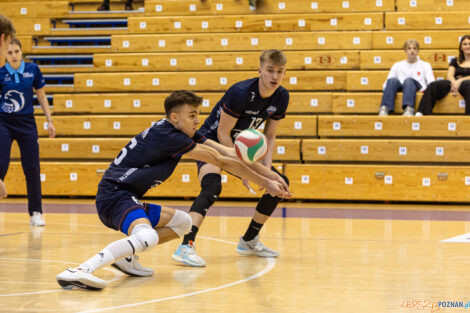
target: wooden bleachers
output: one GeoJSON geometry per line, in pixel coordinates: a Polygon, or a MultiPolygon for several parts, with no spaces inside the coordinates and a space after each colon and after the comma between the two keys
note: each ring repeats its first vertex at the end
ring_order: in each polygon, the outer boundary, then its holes
{"type": "MultiPolygon", "coordinates": [[[[351,91],[379,91],[383,90],[383,84],[386,80],[389,71],[347,71],[347,85],[346,90],[351,91]]],[[[436,79],[446,79],[447,75],[447,70],[435,70],[434,75],[436,79]]]]}
{"type": "MultiPolygon", "coordinates": [[[[336,114],[377,114],[382,97],[382,92],[347,92],[345,93],[333,93],[332,98],[332,112],[336,114]]],[[[465,110],[465,102],[462,96],[455,96],[450,95],[436,102],[436,105],[433,110],[436,114],[463,114],[465,110]]],[[[403,113],[402,106],[402,94],[398,93],[396,98],[395,111],[397,113],[403,113]]],[[[416,98],[415,107],[417,108],[423,93],[418,92],[416,98]]]]}
{"type": "MultiPolygon", "coordinates": [[[[52,160],[56,159],[65,160],[79,160],[83,161],[90,160],[105,160],[110,162],[116,157],[118,152],[129,142],[132,135],[126,138],[66,138],[62,137],[54,138],[40,138],[39,142],[40,146],[40,158],[44,160],[52,160]]],[[[277,139],[273,157],[273,160],[280,161],[285,161],[300,162],[300,147],[301,139],[277,139]]],[[[12,158],[19,159],[20,155],[16,142],[12,149],[12,158]]]]}
{"type": "MultiPolygon", "coordinates": [[[[55,116],[54,123],[58,136],[133,136],[150,126],[155,122],[163,118],[163,115],[94,115],[72,116],[55,116]]],[[[306,136],[316,136],[317,122],[315,117],[304,115],[289,115],[283,120],[278,129],[278,135],[291,137],[306,136]]],[[[47,136],[48,133],[44,116],[36,116],[36,120],[39,136],[47,136]]],[[[208,116],[201,116],[201,126],[204,119],[208,116]]]]}
{"type": "Polygon", "coordinates": [[[326,116],[318,115],[318,135],[320,138],[331,137],[413,137],[417,138],[430,137],[470,137],[470,116],[432,116],[420,117],[384,116],[326,116]]]}
{"type": "MultiPolygon", "coordinates": [[[[202,70],[206,71],[233,70],[247,70],[256,71],[259,66],[259,52],[242,52],[198,52],[176,53],[120,53],[94,54],[93,59],[94,70],[98,72],[120,72],[124,71],[128,72],[139,71],[193,71],[202,70]]],[[[286,66],[288,70],[340,69],[359,69],[360,65],[360,56],[359,51],[352,51],[343,50],[339,51],[286,51],[286,56],[289,61],[286,66]]]]}
{"type": "Polygon", "coordinates": [[[397,11],[428,11],[431,9],[434,11],[463,11],[468,10],[468,2],[465,0],[454,0],[450,1],[446,0],[416,0],[412,1],[406,0],[396,0],[397,11]]]}
{"type": "Polygon", "coordinates": [[[266,1],[260,5],[256,12],[250,11],[247,5],[241,1],[221,0],[216,0],[201,2],[198,0],[175,0],[171,1],[159,0],[150,0],[145,1],[145,15],[159,15],[163,16],[186,15],[235,14],[244,14],[267,13],[271,14],[300,13],[355,12],[371,12],[394,11],[394,0],[366,0],[332,1],[323,0],[311,1],[287,1],[283,0],[275,1],[266,1]]]}
{"type": "MultiPolygon", "coordinates": [[[[93,196],[103,171],[130,138],[163,116],[163,99],[174,89],[195,89],[203,98],[201,123],[230,85],[238,81],[257,76],[259,52],[264,49],[277,48],[284,50],[288,59],[287,76],[282,84],[291,92],[287,118],[281,122],[274,155],[291,181],[291,188],[296,198],[329,200],[468,201],[466,186],[470,186],[469,145],[465,143],[470,136],[470,118],[463,115],[465,106],[464,98],[448,96],[436,104],[434,116],[402,118],[401,93],[397,94],[395,116],[377,117],[382,94],[382,86],[392,63],[405,59],[402,47],[405,40],[413,38],[421,44],[420,59],[431,63],[436,78],[445,78],[449,61],[456,56],[459,37],[468,32],[470,10],[465,0],[354,0],[344,1],[316,0],[265,0],[252,12],[245,1],[225,0],[145,0],[145,12],[94,12],[100,0],[70,0],[53,2],[56,6],[46,13],[43,8],[36,10],[26,2],[8,8],[23,42],[24,52],[29,55],[62,54],[93,54],[93,67],[43,67],[43,73],[74,73],[73,86],[47,85],[47,94],[54,94],[53,111],[58,138],[47,138],[44,116],[37,114],[42,162],[43,190],[45,195],[93,196]],[[65,19],[123,17],[127,22],[127,29],[66,29],[65,19]],[[111,42],[102,45],[52,46],[48,39],[59,36],[106,36],[111,42]],[[26,7],[27,14],[18,14],[19,7],[26,7]]],[[[157,197],[175,197],[175,189],[189,197],[195,197],[199,192],[194,162],[185,159],[171,179],[148,194],[157,197]]],[[[24,181],[18,161],[19,153],[16,145],[11,153],[14,159],[7,180],[10,194],[25,194],[24,181]]],[[[235,177],[224,175],[222,180],[231,187],[225,188],[222,197],[252,197],[235,177]]],[[[120,0],[112,7],[118,11],[124,4],[120,0]]],[[[4,11],[6,1],[0,0],[0,13],[4,11]]],[[[416,106],[423,95],[418,92],[416,106]]]]}
{"type": "MultiPolygon", "coordinates": [[[[50,196],[95,196],[98,184],[105,170],[106,170],[110,162],[41,162],[41,170],[42,194],[50,196]]],[[[197,171],[195,162],[187,163],[182,161],[177,167],[170,178],[157,188],[151,189],[146,196],[163,197],[175,197],[175,189],[180,194],[186,197],[196,197],[200,191],[200,186],[197,177],[197,171]]],[[[220,197],[241,198],[258,198],[263,194],[260,192],[256,195],[250,194],[242,184],[239,179],[222,172],[222,186],[226,186],[230,185],[230,188],[224,188],[220,197]]],[[[5,180],[10,195],[26,195],[26,184],[24,181],[24,176],[19,162],[11,162],[9,172],[5,180]]],[[[281,172],[283,171],[282,164],[278,164],[277,166],[281,172]]]]}
{"type": "Polygon", "coordinates": [[[0,4],[0,12],[5,16],[12,18],[31,18],[46,17],[61,16],[65,15],[68,11],[68,1],[15,1],[5,2],[1,1],[0,4]]]}
{"type": "Polygon", "coordinates": [[[126,35],[112,35],[111,40],[112,52],[137,52],[141,53],[146,52],[168,52],[173,51],[177,52],[198,51],[258,51],[268,49],[275,47],[279,49],[287,50],[334,50],[339,49],[343,50],[372,49],[372,32],[368,31],[355,32],[351,31],[336,31],[334,32],[286,32],[252,33],[248,34],[242,33],[228,33],[198,34],[126,35]]]}
{"type": "Polygon", "coordinates": [[[468,6],[465,11],[461,12],[441,12],[437,11],[431,12],[388,12],[385,16],[385,25],[387,30],[412,30],[423,29],[428,30],[441,29],[453,29],[466,28],[462,26],[469,24],[469,16],[470,12],[468,6]]]}
{"type": "Polygon", "coordinates": [[[470,198],[469,188],[470,184],[470,166],[425,166],[421,165],[415,166],[391,165],[362,165],[300,164],[285,164],[285,174],[289,177],[291,189],[295,192],[296,196],[304,199],[355,200],[375,200],[384,201],[388,200],[401,201],[425,201],[468,202],[470,198]]]}
{"type": "MultiPolygon", "coordinates": [[[[80,94],[54,94],[54,113],[61,114],[111,114],[121,113],[134,114],[151,113],[164,114],[163,102],[169,93],[94,93],[80,94]]],[[[288,113],[328,113],[332,112],[332,93],[328,92],[290,92],[290,100],[293,105],[288,106],[288,113]]],[[[201,106],[201,113],[210,113],[213,108],[223,95],[223,92],[201,92],[197,94],[202,96],[204,100],[201,106]]]]}
{"type": "Polygon", "coordinates": [[[293,32],[327,30],[377,30],[382,29],[384,24],[383,13],[339,13],[333,14],[329,13],[321,14],[288,14],[284,15],[280,18],[273,19],[271,14],[257,15],[207,16],[155,17],[128,17],[128,31],[133,34],[164,33],[214,33],[221,32],[225,33],[236,32],[293,32]]]}
{"type": "Polygon", "coordinates": [[[465,140],[449,140],[401,139],[302,139],[302,160],[308,162],[330,161],[341,162],[358,162],[365,163],[369,162],[432,163],[470,163],[470,143],[465,140]]]}
{"type": "MultiPolygon", "coordinates": [[[[247,79],[253,76],[253,72],[236,71],[236,72],[163,72],[105,73],[78,73],[74,75],[74,92],[106,92],[110,91],[114,92],[133,91],[166,91],[178,89],[188,89],[198,91],[206,90],[221,91],[225,90],[233,84],[239,81],[247,79]]],[[[344,90],[346,87],[346,72],[342,71],[329,71],[325,72],[315,71],[289,71],[286,76],[284,86],[290,90],[344,90]]]]}

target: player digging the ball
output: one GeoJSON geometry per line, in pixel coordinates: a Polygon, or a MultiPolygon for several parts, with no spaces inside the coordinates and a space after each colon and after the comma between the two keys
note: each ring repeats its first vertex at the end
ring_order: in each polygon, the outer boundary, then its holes
{"type": "Polygon", "coordinates": [[[129,275],[136,276],[153,276],[153,270],[142,266],[137,260],[136,254],[150,249],[157,245],[187,234],[191,229],[192,222],[190,215],[184,212],[154,204],[140,202],[139,199],[151,188],[160,184],[169,178],[183,155],[199,161],[208,163],[231,172],[264,187],[271,196],[290,197],[289,190],[283,179],[273,172],[257,163],[251,164],[240,161],[233,150],[205,137],[196,129],[199,123],[199,109],[202,99],[189,91],[180,90],[173,93],[164,100],[166,118],[159,121],[133,138],[121,151],[115,160],[110,164],[98,186],[96,206],[99,217],[105,226],[124,233],[127,237],[113,242],[76,268],[70,268],[57,275],[57,282],[64,288],[79,287],[85,289],[103,289],[106,285],[106,281],[93,275],[95,271],[109,264],[129,275]]]}
{"type": "MultiPolygon", "coordinates": [[[[214,108],[200,130],[206,137],[218,142],[227,147],[232,147],[234,139],[241,130],[248,129],[256,129],[266,121],[264,130],[267,140],[267,153],[261,161],[262,165],[277,172],[288,186],[288,179],[272,166],[272,159],[275,143],[276,131],[280,122],[285,116],[289,100],[289,92],[280,85],[285,76],[287,59],[281,50],[266,50],[261,53],[260,58],[259,77],[254,78],[239,82],[231,86],[214,108]]],[[[221,167],[203,162],[198,162],[199,178],[202,190],[191,206],[190,213],[193,222],[190,233],[184,236],[182,243],[173,255],[173,259],[186,265],[201,267],[206,265],[204,259],[196,254],[194,243],[198,231],[208,210],[218,198],[222,190],[221,179],[221,167]]],[[[280,198],[267,192],[260,198],[252,219],[245,233],[239,240],[237,252],[243,255],[255,255],[259,257],[277,257],[279,253],[263,245],[259,240],[259,234],[260,230],[276,208],[280,198]]],[[[247,189],[252,190],[247,180],[243,179],[243,183],[247,189]]]]}

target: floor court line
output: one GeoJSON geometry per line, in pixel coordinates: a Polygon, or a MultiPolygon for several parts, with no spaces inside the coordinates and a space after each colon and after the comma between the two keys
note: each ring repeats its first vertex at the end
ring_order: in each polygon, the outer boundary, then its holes
{"type": "Polygon", "coordinates": [[[195,292],[164,298],[145,301],[118,306],[97,309],[91,310],[81,311],[77,313],[85,313],[100,312],[132,307],[155,303],[177,299],[183,298],[210,292],[230,287],[247,282],[254,279],[258,278],[264,275],[273,269],[275,265],[275,260],[271,258],[267,258],[267,266],[261,271],[253,275],[243,279],[230,283],[216,287],[206,289],[195,292]]]}

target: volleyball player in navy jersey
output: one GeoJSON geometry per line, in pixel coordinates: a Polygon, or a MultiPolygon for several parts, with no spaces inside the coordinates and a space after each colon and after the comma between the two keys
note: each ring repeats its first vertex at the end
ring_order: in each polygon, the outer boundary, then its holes
{"type": "Polygon", "coordinates": [[[38,134],[34,114],[33,99],[34,90],[48,122],[49,137],[55,137],[55,130],[50,113],[49,104],[44,90],[45,82],[41,72],[36,64],[22,61],[21,42],[14,37],[8,46],[7,57],[7,64],[0,69],[0,87],[1,91],[0,110],[0,180],[6,176],[9,165],[11,148],[13,140],[17,141],[20,149],[22,165],[26,180],[28,201],[28,209],[30,217],[30,224],[34,226],[46,226],[42,216],[42,209],[38,134]]]}
{"type": "Polygon", "coordinates": [[[142,266],[137,260],[135,253],[142,252],[157,245],[182,236],[190,231],[192,223],[190,215],[182,211],[147,203],[143,203],[139,200],[149,189],[162,183],[171,175],[183,155],[193,159],[213,164],[265,187],[272,196],[289,197],[288,187],[277,174],[258,164],[247,165],[237,158],[233,148],[226,147],[206,138],[197,130],[199,109],[202,99],[191,92],[182,90],[173,92],[165,101],[166,118],[159,121],[133,138],[122,150],[106,171],[98,187],[96,206],[101,221],[108,227],[121,232],[129,236],[112,243],[77,268],[70,268],[57,275],[57,281],[63,288],[70,288],[74,286],[86,289],[103,289],[107,282],[91,274],[96,270],[109,264],[130,275],[137,276],[152,276],[153,270],[142,266]]]}
{"type": "MultiPolygon", "coordinates": [[[[266,50],[261,53],[260,60],[259,77],[239,82],[230,87],[226,93],[216,105],[200,130],[208,138],[218,142],[228,147],[233,147],[233,140],[239,132],[245,129],[255,129],[259,127],[266,121],[264,132],[267,138],[268,144],[267,155],[260,161],[267,169],[277,170],[272,165],[272,157],[274,150],[276,133],[280,120],[284,118],[289,103],[289,92],[280,85],[285,75],[286,56],[279,50],[266,50]]],[[[193,225],[190,233],[185,236],[181,244],[172,256],[173,259],[186,265],[201,267],[206,265],[204,259],[196,254],[194,243],[198,231],[208,210],[220,195],[222,189],[221,180],[221,168],[212,164],[198,162],[199,177],[202,189],[190,209],[193,225]]],[[[260,199],[256,207],[253,218],[244,235],[238,240],[237,253],[244,255],[255,255],[261,257],[277,257],[279,253],[263,245],[259,240],[259,231],[274,211],[281,198],[265,193],[260,199]]],[[[243,184],[251,191],[248,181],[243,180],[243,184]]],[[[288,185],[288,178],[279,173],[283,179],[288,185]]]]}
{"type": "MultiPolygon", "coordinates": [[[[15,33],[15,30],[11,21],[7,18],[0,14],[0,67],[3,67],[5,63],[8,47],[9,44],[12,38],[15,33]]],[[[5,185],[2,179],[0,179],[0,199],[7,198],[7,190],[5,185]]]]}

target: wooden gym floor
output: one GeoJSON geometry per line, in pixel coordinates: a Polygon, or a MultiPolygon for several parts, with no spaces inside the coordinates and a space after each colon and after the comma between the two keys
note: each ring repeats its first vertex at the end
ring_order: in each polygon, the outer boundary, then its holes
{"type": "MultiPolygon", "coordinates": [[[[238,239],[248,224],[254,203],[218,203],[200,230],[196,249],[209,265],[205,268],[187,268],[176,263],[170,258],[180,241],[173,241],[141,254],[141,263],[154,269],[155,276],[147,278],[128,277],[109,267],[95,273],[110,282],[104,291],[63,290],[55,283],[55,276],[67,267],[77,265],[122,235],[104,227],[94,212],[93,201],[46,200],[44,206],[47,224],[46,228],[30,227],[24,199],[0,201],[0,312],[241,312],[273,313],[280,312],[368,312],[372,313],[399,312],[465,312],[464,308],[437,307],[439,301],[462,301],[465,305],[470,299],[470,245],[470,235],[457,238],[456,242],[440,242],[470,232],[470,209],[464,206],[345,204],[285,204],[288,218],[274,217],[262,229],[261,238],[265,244],[282,252],[277,260],[238,256],[235,250],[238,239]]],[[[159,202],[157,203],[188,210],[189,202],[159,202]]],[[[283,212],[280,207],[276,212],[277,217],[283,212]]]]}

